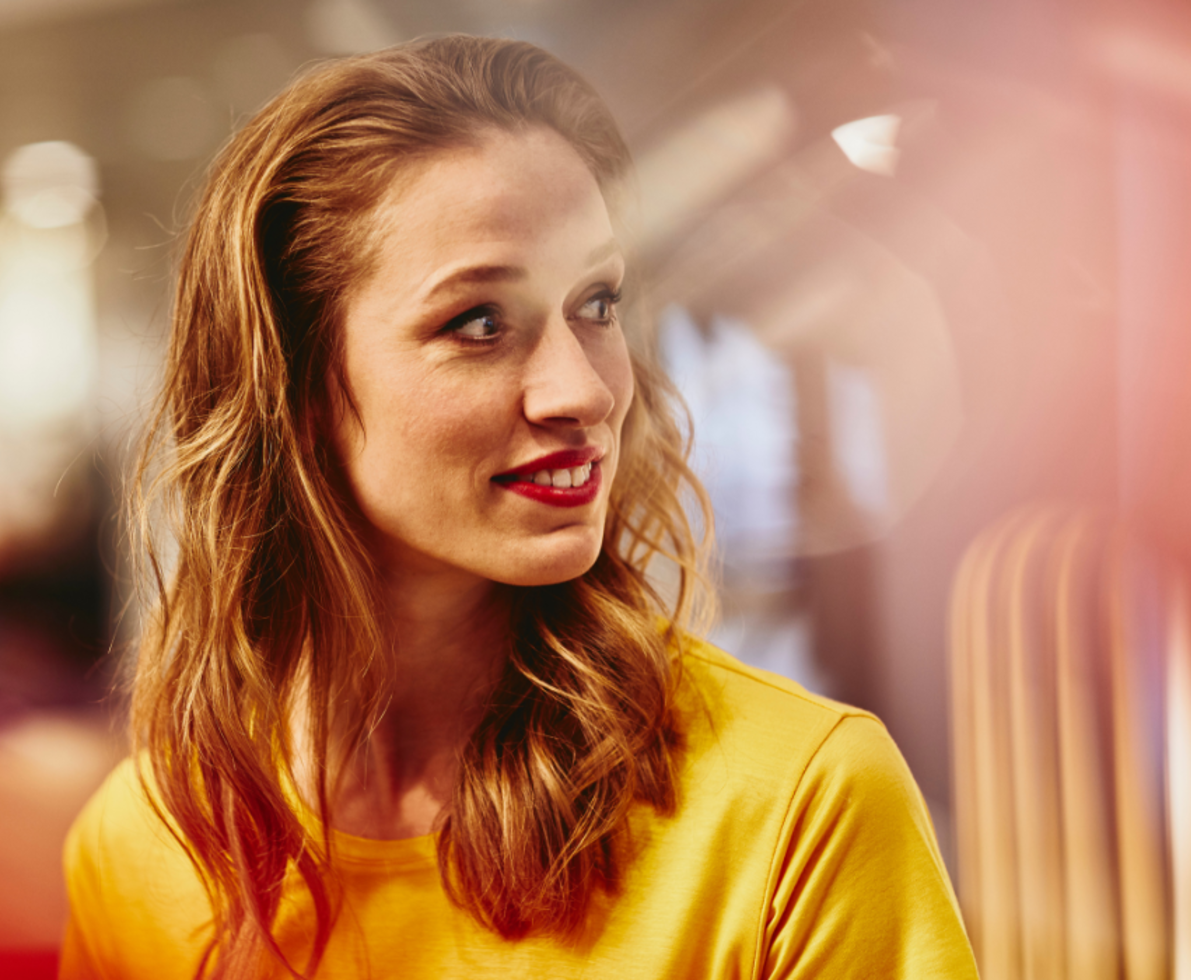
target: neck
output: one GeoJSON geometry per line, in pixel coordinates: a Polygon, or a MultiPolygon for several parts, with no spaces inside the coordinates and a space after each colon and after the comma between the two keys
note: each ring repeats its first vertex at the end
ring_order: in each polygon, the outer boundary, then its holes
{"type": "Polygon", "coordinates": [[[502,589],[490,582],[423,582],[400,582],[390,586],[386,620],[397,687],[392,693],[392,707],[388,714],[391,729],[404,745],[415,746],[458,728],[460,720],[482,707],[482,700],[495,682],[504,663],[508,613],[502,589]]]}
{"type": "Polygon", "coordinates": [[[505,659],[508,612],[504,589],[490,582],[452,572],[436,575],[391,574],[385,581],[383,622],[392,656],[394,685],[387,710],[362,747],[348,759],[335,799],[333,824],[344,831],[366,837],[395,839],[430,833],[452,793],[459,755],[481,715],[485,698],[497,680],[505,659]]]}

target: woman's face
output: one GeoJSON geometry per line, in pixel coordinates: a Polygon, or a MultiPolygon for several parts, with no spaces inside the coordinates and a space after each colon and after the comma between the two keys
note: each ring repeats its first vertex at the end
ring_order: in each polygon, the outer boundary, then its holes
{"type": "Polygon", "coordinates": [[[342,410],[336,423],[336,444],[359,508],[377,534],[378,552],[390,573],[425,575],[445,572],[518,585],[550,584],[576,577],[593,565],[601,547],[609,494],[618,461],[622,426],[633,394],[633,376],[615,305],[625,266],[597,183],[571,146],[548,128],[514,134],[493,130],[475,147],[442,151],[404,172],[377,212],[380,254],[370,276],[347,297],[344,321],[344,373],[359,416],[342,410]]]}

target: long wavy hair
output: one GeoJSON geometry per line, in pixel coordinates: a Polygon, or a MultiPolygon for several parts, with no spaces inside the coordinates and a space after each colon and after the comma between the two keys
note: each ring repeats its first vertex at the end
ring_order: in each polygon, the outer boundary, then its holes
{"type": "MultiPolygon", "coordinates": [[[[485,129],[550,126],[580,154],[608,200],[630,173],[628,151],[605,105],[576,73],[532,44],[449,35],[320,66],[292,84],[233,137],[211,167],[181,259],[162,391],[139,459],[131,507],[151,595],[133,678],[132,727],[147,793],[194,863],[211,899],[215,936],[198,973],[251,976],[273,955],[299,976],[271,933],[286,874],[294,868],[313,898],[317,926],[304,971],[318,968],[338,910],[329,812],[337,766],[367,739],[399,682],[379,621],[375,562],[326,433],[333,378],[342,386],[341,329],[345,292],[368,275],[376,259],[375,207],[410,160],[475,143],[485,129]],[[305,804],[296,791],[299,767],[315,776],[305,804]]],[[[693,499],[710,527],[705,495],[687,467],[685,435],[675,416],[676,394],[639,349],[632,353],[636,390],[625,424],[602,552],[587,574],[554,586],[513,590],[507,665],[464,752],[436,845],[444,885],[453,900],[502,937],[569,933],[582,922],[595,890],[616,887],[619,831],[635,802],[672,812],[680,734],[672,703],[679,641],[698,606],[702,546],[683,509],[693,499]],[[658,591],[645,570],[663,555],[675,587],[658,591]]]]}

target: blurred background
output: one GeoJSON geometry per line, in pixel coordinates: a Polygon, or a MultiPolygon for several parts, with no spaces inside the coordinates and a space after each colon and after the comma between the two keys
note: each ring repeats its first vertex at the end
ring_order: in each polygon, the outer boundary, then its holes
{"type": "Polygon", "coordinates": [[[697,463],[716,505],[725,616],[714,639],[737,656],[880,715],[898,742],[928,801],[988,976],[1191,976],[1179,943],[1186,845],[1178,837],[1184,715],[1170,704],[1168,674],[1182,663],[1181,572],[1191,553],[1191,11],[1169,0],[417,0],[0,0],[0,949],[47,970],[66,914],[57,858],[68,822],[125,748],[113,686],[128,636],[128,566],[114,509],[161,350],[179,234],[206,161],[235,128],[305,64],[434,32],[458,30],[523,38],[542,44],[584,72],[611,103],[640,162],[639,251],[652,284],[650,337],[693,411],[697,463]],[[1094,639],[1142,607],[1156,627],[1077,663],[1052,652],[1074,622],[1094,639]],[[1082,919],[1073,895],[1086,854],[1103,854],[1101,919],[1082,919]],[[1128,799],[1151,799],[1145,887],[1135,891],[1128,799]],[[1113,709],[1121,662],[1151,664],[1130,711],[1113,709]],[[1094,745],[1081,768],[1103,776],[1080,802],[1070,794],[1070,745],[1094,745]],[[1075,933],[1112,919],[1112,939],[1078,972],[1075,933]],[[1065,676],[1101,677],[1079,730],[1065,676]],[[1150,783],[1126,786],[1132,758],[1119,745],[1131,717],[1151,726],[1131,742],[1150,783]],[[1085,807],[1105,814],[1100,838],[1084,840],[1062,821],[1085,807]],[[1138,914],[1163,923],[1145,958],[1128,945],[1138,914]],[[1059,856],[1049,886],[1030,884],[1031,846],[1059,856]],[[979,820],[1000,808],[1008,843],[991,853],[979,820]],[[1106,585],[1123,539],[1140,559],[1106,585]],[[1038,894],[1051,894],[1058,919],[1039,918],[1038,894]],[[1076,558],[1053,542],[1092,541],[1076,558]],[[1071,566],[1093,583],[1072,593],[1071,566]],[[1007,640],[997,630],[1029,621],[1007,640]]]}

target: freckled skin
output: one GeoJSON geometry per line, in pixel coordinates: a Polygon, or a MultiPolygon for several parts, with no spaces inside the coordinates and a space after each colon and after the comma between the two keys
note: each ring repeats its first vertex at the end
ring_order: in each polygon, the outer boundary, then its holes
{"type": "Polygon", "coordinates": [[[514,134],[491,130],[476,147],[445,150],[404,173],[376,213],[381,235],[380,258],[371,276],[349,295],[344,318],[345,373],[363,425],[345,411],[336,422],[335,441],[356,501],[376,533],[377,552],[389,575],[446,578],[467,589],[484,581],[530,586],[564,581],[586,572],[599,553],[623,422],[633,395],[632,371],[622,331],[602,299],[617,290],[625,272],[606,207],[594,178],[571,146],[549,129],[534,129],[514,134]],[[572,508],[554,507],[510,491],[491,478],[552,452],[595,444],[603,453],[600,493],[592,503],[572,508]]]}

